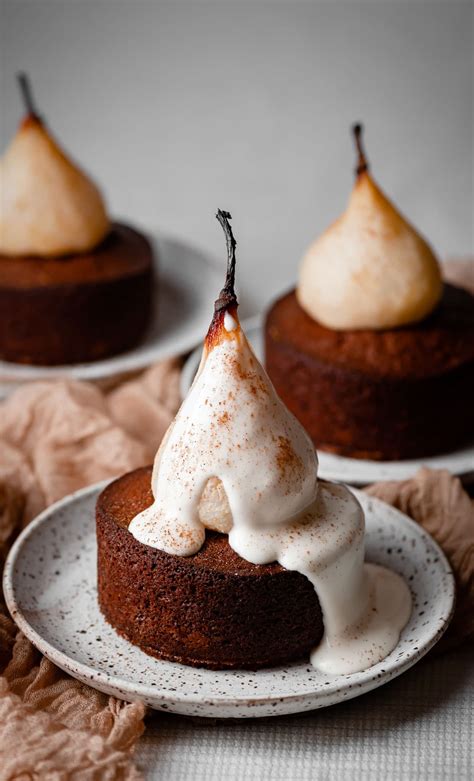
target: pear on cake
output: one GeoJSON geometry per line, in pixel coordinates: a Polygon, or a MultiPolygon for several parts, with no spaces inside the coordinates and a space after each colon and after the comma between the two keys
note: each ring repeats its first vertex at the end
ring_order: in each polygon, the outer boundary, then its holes
{"type": "Polygon", "coordinates": [[[0,162],[0,300],[0,357],[9,361],[42,365],[67,364],[101,359],[133,347],[143,336],[151,316],[153,267],[152,249],[145,236],[128,226],[110,221],[102,195],[94,183],[61,148],[36,110],[27,77],[20,73],[19,81],[27,113],[0,162]]]}
{"type": "Polygon", "coordinates": [[[442,283],[440,267],[433,250],[384,194],[371,175],[361,139],[362,129],[359,124],[353,127],[357,155],[356,178],[346,211],[309,247],[301,263],[297,287],[272,304],[265,322],[266,367],[279,394],[305,427],[318,447],[341,455],[374,460],[389,460],[425,457],[456,449],[474,437],[474,298],[466,292],[442,283]]]}

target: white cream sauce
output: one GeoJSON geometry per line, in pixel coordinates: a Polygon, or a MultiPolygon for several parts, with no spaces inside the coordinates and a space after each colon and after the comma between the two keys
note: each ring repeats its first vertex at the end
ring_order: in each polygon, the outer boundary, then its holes
{"type": "Polygon", "coordinates": [[[305,575],[314,586],[322,609],[324,625],[324,636],[318,647],[311,653],[311,663],[325,673],[344,674],[365,669],[382,660],[396,645],[400,632],[407,622],[411,612],[411,599],[409,590],[402,578],[387,569],[364,563],[364,516],[358,501],[345,486],[320,481],[318,495],[312,507],[297,521],[269,529],[252,529],[235,525],[229,535],[229,544],[241,557],[255,564],[263,564],[277,561],[288,570],[295,570],[305,575]]]}

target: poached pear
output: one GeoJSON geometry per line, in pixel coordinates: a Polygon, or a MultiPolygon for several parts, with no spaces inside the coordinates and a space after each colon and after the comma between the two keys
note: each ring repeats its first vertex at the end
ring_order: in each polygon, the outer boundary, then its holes
{"type": "Polygon", "coordinates": [[[388,329],[423,320],[436,306],[442,294],[442,282],[439,264],[430,246],[398,211],[377,185],[371,175],[361,141],[362,126],[356,124],[353,129],[358,155],[355,184],[346,210],[309,248],[302,261],[296,294],[300,305],[314,319],[333,330],[388,329]]]}
{"type": "Polygon", "coordinates": [[[111,229],[103,199],[97,187],[83,171],[67,156],[54,139],[35,109],[26,77],[21,73],[19,80],[27,112],[7,150],[0,161],[0,253],[11,256],[32,255],[52,257],[85,252],[97,246],[111,229]]]}

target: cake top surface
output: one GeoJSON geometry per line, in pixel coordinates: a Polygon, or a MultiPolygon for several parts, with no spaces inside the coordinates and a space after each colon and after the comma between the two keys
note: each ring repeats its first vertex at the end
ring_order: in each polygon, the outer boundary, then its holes
{"type": "MultiPolygon", "coordinates": [[[[127,529],[134,516],[151,506],[154,500],[151,486],[152,466],[138,469],[123,476],[118,480],[111,483],[105,488],[99,500],[98,511],[105,513],[123,528],[127,529]]],[[[227,535],[208,530],[203,546],[192,557],[178,557],[184,566],[208,568],[213,571],[257,577],[262,574],[262,568],[243,559],[229,546],[227,535]]],[[[265,574],[275,574],[286,571],[278,563],[274,562],[265,566],[265,574]]]]}
{"type": "Polygon", "coordinates": [[[95,184],[66,154],[54,139],[35,109],[28,81],[22,73],[20,81],[27,113],[0,162],[0,254],[14,256],[25,256],[56,257],[76,253],[86,252],[99,244],[108,233],[110,226],[103,198],[95,184]]]}
{"type": "Polygon", "coordinates": [[[355,184],[346,210],[309,248],[302,261],[297,288],[298,300],[307,314],[326,327],[341,330],[393,328],[422,320],[434,309],[440,297],[442,288],[440,266],[430,246],[400,213],[385,195],[371,176],[361,141],[361,126],[355,125],[354,130],[358,154],[355,184]]]}
{"type": "Polygon", "coordinates": [[[147,268],[151,264],[152,247],[145,236],[129,226],[114,221],[109,232],[101,244],[89,251],[73,255],[59,257],[13,256],[0,254],[0,285],[6,288],[22,289],[81,284],[95,284],[136,274],[147,268]]]}
{"type": "Polygon", "coordinates": [[[309,316],[299,304],[294,290],[289,292],[277,301],[269,312],[267,322],[271,338],[283,344],[288,344],[317,361],[332,367],[340,366],[344,372],[351,371],[378,378],[387,378],[405,380],[439,375],[474,360],[474,296],[462,289],[446,284],[439,304],[435,311],[421,322],[394,329],[375,330],[346,330],[338,331],[324,326],[309,316]]]}

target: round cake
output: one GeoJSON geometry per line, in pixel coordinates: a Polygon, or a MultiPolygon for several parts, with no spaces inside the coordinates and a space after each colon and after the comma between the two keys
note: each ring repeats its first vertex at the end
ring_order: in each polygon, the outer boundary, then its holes
{"type": "Polygon", "coordinates": [[[67,364],[97,360],[122,352],[135,346],[143,337],[151,317],[153,293],[153,253],[150,243],[144,235],[124,224],[114,223],[110,232],[98,247],[88,251],[64,257],[10,256],[0,253],[0,358],[12,362],[43,365],[67,364]]]}
{"type": "Polygon", "coordinates": [[[131,519],[152,504],[151,479],[152,471],[150,467],[136,470],[111,483],[99,496],[96,512],[98,555],[98,595],[100,608],[108,622],[121,634],[148,654],[170,661],[213,669],[254,669],[286,663],[307,656],[323,635],[321,608],[313,586],[305,576],[295,571],[288,571],[278,564],[254,565],[238,556],[229,545],[227,535],[207,530],[204,545],[192,556],[176,556],[141,543],[127,530],[131,519]]]}
{"type": "Polygon", "coordinates": [[[141,340],[150,321],[153,296],[153,251],[146,237],[126,225],[111,222],[101,193],[89,176],[73,161],[55,139],[36,107],[27,74],[19,73],[18,81],[25,106],[25,115],[0,161],[0,189],[2,196],[0,221],[0,359],[17,363],[52,366],[100,360],[132,348],[141,340]]]}
{"type": "Polygon", "coordinates": [[[305,428],[318,448],[346,456],[379,460],[388,460],[424,457],[452,450],[474,439],[474,297],[465,291],[445,284],[441,301],[431,315],[419,322],[400,327],[381,330],[337,330],[325,327],[307,314],[299,304],[294,291],[288,293],[274,303],[267,315],[265,326],[266,368],[279,396],[305,428]]]}

